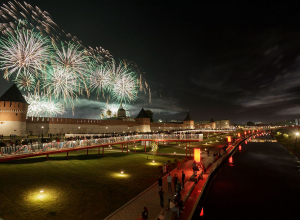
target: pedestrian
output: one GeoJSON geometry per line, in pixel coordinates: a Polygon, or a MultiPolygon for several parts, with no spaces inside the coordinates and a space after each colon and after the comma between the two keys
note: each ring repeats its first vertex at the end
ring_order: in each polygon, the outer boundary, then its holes
{"type": "Polygon", "coordinates": [[[177,182],[178,179],[176,173],[172,179],[174,186],[175,191],[176,190],[176,186],[177,182]]]}
{"type": "Polygon", "coordinates": [[[164,196],[163,198],[164,191],[163,193],[163,188],[161,188],[159,192],[160,200],[160,204],[163,209],[164,205],[163,207],[164,200],[164,196]]]}
{"type": "Polygon", "coordinates": [[[209,156],[209,150],[207,150],[207,156],[209,156]]]}
{"type": "Polygon", "coordinates": [[[147,207],[144,207],[144,211],[142,213],[142,218],[143,220],[147,220],[148,218],[148,211],[147,207]]]}
{"type": "Polygon", "coordinates": [[[179,219],[179,208],[177,207],[176,206],[173,199],[171,199],[170,204],[170,210],[176,212],[177,212],[177,215],[179,219]]]}
{"type": "Polygon", "coordinates": [[[176,191],[179,195],[181,190],[181,185],[180,180],[177,180],[176,189],[176,191]]]}
{"type": "Polygon", "coordinates": [[[161,187],[162,189],[162,178],[163,177],[159,176],[158,183],[158,189],[157,189],[158,191],[161,187]]]}
{"type": "Polygon", "coordinates": [[[185,176],[185,174],[183,170],[182,172],[182,186],[184,189],[185,176]]]}
{"type": "Polygon", "coordinates": [[[172,192],[171,181],[172,183],[172,175],[171,177],[170,172],[167,178],[168,188],[169,193],[170,192],[172,192]]]}

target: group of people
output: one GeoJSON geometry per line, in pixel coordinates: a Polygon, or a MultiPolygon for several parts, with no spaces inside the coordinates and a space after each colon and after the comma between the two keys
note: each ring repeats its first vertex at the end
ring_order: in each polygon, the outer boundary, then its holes
{"type": "MultiPolygon", "coordinates": [[[[181,182],[180,180],[177,176],[177,174],[175,174],[172,177],[170,172],[168,176],[167,175],[168,191],[171,192],[172,192],[174,187],[175,194],[174,198],[170,198],[168,201],[168,207],[171,211],[176,212],[178,217],[179,217],[179,213],[184,209],[183,202],[181,198],[181,191],[184,187],[185,179],[185,174],[183,170],[181,176],[181,182]],[[172,187],[173,184],[173,189],[172,187]]],[[[158,180],[158,187],[160,200],[160,204],[163,209],[164,206],[164,193],[162,185],[162,177],[160,176],[158,180]]]]}

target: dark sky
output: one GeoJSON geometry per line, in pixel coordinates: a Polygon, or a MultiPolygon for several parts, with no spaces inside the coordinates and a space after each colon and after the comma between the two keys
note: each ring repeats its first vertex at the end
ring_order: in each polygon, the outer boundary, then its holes
{"type": "MultiPolygon", "coordinates": [[[[243,1],[237,4],[224,3],[201,3],[204,1],[119,1],[112,0],[104,1],[78,1],[53,0],[49,1],[26,1],[33,6],[37,5],[41,9],[50,13],[53,19],[61,28],[82,40],[85,46],[101,46],[109,51],[116,58],[124,58],[134,61],[145,70],[147,80],[152,92],[152,105],[143,106],[148,97],[140,93],[138,100],[132,106],[135,116],[142,107],[153,110],[155,119],[183,120],[188,109],[194,120],[225,119],[230,118],[231,122],[242,123],[249,121],[273,122],[291,118],[300,118],[300,102],[299,97],[300,89],[300,18],[298,13],[299,5],[285,2],[266,5],[258,4],[248,4],[243,1]]],[[[92,100],[82,100],[76,107],[74,117],[81,117],[92,118],[99,117],[99,105],[92,100]]],[[[1,94],[9,87],[8,83],[1,79],[1,94]]]]}

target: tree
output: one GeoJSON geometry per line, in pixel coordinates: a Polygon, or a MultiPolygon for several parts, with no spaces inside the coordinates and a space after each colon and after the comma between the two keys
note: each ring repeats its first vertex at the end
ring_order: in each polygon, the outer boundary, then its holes
{"type": "Polygon", "coordinates": [[[154,122],[153,117],[153,112],[150,110],[145,110],[145,111],[150,119],[150,122],[154,122]]]}
{"type": "Polygon", "coordinates": [[[255,124],[253,122],[249,121],[248,123],[247,121],[247,126],[255,126],[255,124]]]}

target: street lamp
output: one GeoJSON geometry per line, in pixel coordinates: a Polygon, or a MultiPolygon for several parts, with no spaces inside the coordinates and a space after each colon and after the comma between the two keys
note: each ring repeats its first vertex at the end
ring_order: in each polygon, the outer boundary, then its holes
{"type": "Polygon", "coordinates": [[[42,141],[43,139],[43,132],[44,126],[40,127],[42,128],[42,141]]]}
{"type": "Polygon", "coordinates": [[[299,135],[298,131],[296,134],[296,141],[299,135]]]}

